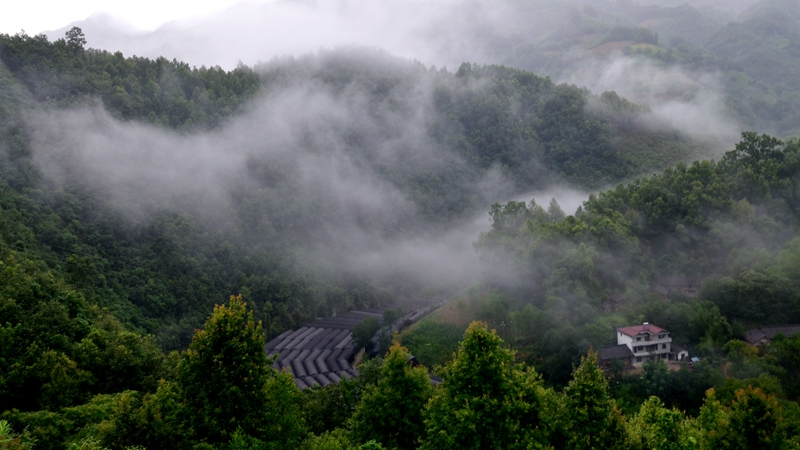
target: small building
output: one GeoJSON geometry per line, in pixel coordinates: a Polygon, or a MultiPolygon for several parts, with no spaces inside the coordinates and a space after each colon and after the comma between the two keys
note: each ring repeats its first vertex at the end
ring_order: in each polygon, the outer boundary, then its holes
{"type": "Polygon", "coordinates": [[[683,349],[672,349],[672,338],[667,330],[645,322],[643,324],[630,327],[617,328],[617,345],[613,347],[606,347],[600,350],[601,366],[603,362],[602,354],[609,355],[609,362],[615,357],[619,357],[626,353],[620,346],[626,346],[630,352],[631,361],[630,366],[638,367],[648,360],[679,361],[689,357],[689,352],[683,349]]]}
{"type": "Polygon", "coordinates": [[[618,311],[623,307],[625,303],[625,299],[623,293],[614,293],[607,299],[602,302],[602,307],[605,312],[614,312],[618,311]]]}
{"type": "Polygon", "coordinates": [[[786,325],[784,326],[762,327],[749,330],[745,333],[745,339],[752,345],[759,347],[767,344],[778,334],[782,334],[788,338],[792,337],[795,334],[800,333],[800,325],[786,325]]]}
{"type": "Polygon", "coordinates": [[[599,352],[599,359],[600,367],[604,370],[608,370],[612,368],[612,365],[615,360],[621,361],[626,369],[633,367],[633,361],[634,355],[629,347],[624,344],[615,346],[602,348],[599,352]]]}
{"type": "Polygon", "coordinates": [[[699,291],[700,287],[707,277],[699,276],[665,276],[663,277],[659,277],[654,284],[653,290],[666,297],[671,293],[679,293],[691,298],[696,297],[699,291]]]}

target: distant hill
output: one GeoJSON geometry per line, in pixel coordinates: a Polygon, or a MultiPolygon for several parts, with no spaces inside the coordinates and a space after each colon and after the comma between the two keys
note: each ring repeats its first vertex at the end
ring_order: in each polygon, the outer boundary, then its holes
{"type": "Polygon", "coordinates": [[[243,290],[259,308],[285,308],[271,319],[276,333],[347,305],[366,306],[435,285],[449,289],[471,280],[477,273],[477,260],[471,245],[487,206],[499,198],[513,198],[560,184],[579,189],[594,189],[712,151],[714,143],[695,140],[662,122],[649,111],[610,92],[599,95],[510,67],[463,64],[455,74],[365,48],[348,48],[229,71],[195,67],[162,58],[154,60],[83,48],[74,42],[19,36],[0,36],[4,80],[0,89],[12,100],[3,104],[2,125],[3,176],[11,199],[37,205],[23,223],[27,230],[18,247],[30,246],[36,259],[46,258],[60,271],[69,255],[85,255],[93,263],[85,290],[111,307],[129,325],[156,334],[166,347],[182,347],[216,301],[243,290]]]}
{"type": "MultiPolygon", "coordinates": [[[[169,23],[152,32],[137,32],[120,20],[102,14],[71,24],[83,28],[90,47],[154,58],[161,56],[199,66],[220,66],[230,71],[240,62],[251,65],[287,55],[300,55],[347,45],[367,45],[431,65],[455,69],[463,62],[501,64],[589,87],[597,92],[611,89],[655,108],[676,102],[694,110],[697,116],[712,116],[735,131],[727,139],[731,145],[740,130],[758,130],[782,136],[800,135],[796,122],[800,104],[792,92],[796,90],[789,79],[796,70],[800,56],[796,55],[797,2],[793,0],[769,0],[729,2],[712,1],[676,2],[671,1],[613,2],[588,5],[570,0],[522,2],[411,2],[389,1],[378,4],[361,0],[338,2],[302,2],[284,1],[237,4],[221,13],[189,22],[169,23]],[[619,60],[632,60],[651,65],[648,70],[661,72],[657,78],[685,77],[703,90],[665,89],[658,85],[630,88],[632,72],[619,73],[619,60]],[[640,29],[653,34],[653,48],[633,47],[629,39],[616,36],[620,31],[640,29]]],[[[68,27],[47,33],[51,40],[61,37],[68,27]]]]}

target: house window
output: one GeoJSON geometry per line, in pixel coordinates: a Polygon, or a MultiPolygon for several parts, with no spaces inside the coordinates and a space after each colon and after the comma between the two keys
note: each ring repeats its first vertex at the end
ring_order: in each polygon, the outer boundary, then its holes
{"type": "Polygon", "coordinates": [[[665,336],[665,334],[660,334],[659,337],[661,339],[663,339],[665,336]]]}
{"type": "Polygon", "coordinates": [[[666,345],[667,344],[662,344],[662,347],[660,348],[665,349],[667,348],[666,345]]]}
{"type": "Polygon", "coordinates": [[[641,341],[641,337],[637,337],[636,339],[637,341],[641,341]]]}
{"type": "Polygon", "coordinates": [[[636,360],[636,362],[642,362],[642,357],[637,357],[636,360]]]}

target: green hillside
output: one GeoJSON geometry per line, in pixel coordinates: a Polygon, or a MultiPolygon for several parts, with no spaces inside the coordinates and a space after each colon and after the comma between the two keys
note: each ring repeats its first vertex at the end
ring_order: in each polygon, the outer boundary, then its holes
{"type": "MultiPolygon", "coordinates": [[[[2,130],[4,214],[14,218],[15,235],[5,234],[3,242],[72,281],[94,303],[107,307],[128,327],[155,335],[165,349],[184,348],[212,306],[228,295],[243,292],[272,336],[336,309],[368,306],[422,289],[418,281],[396,273],[393,280],[366,279],[362,274],[319,267],[301,255],[314,251],[328,227],[349,220],[328,188],[309,186],[301,174],[304,159],[274,156],[289,148],[302,155],[324,155],[333,141],[352,167],[388,184],[420,213],[392,218],[366,211],[358,224],[386,236],[411,236],[431,227],[447,227],[481,210],[496,195],[515,195],[559,181],[592,188],[688,158],[702,147],[673,131],[652,131],[636,120],[648,111],[610,93],[596,97],[575,86],[557,85],[533,74],[503,67],[463,65],[454,75],[368,50],[349,49],[226,72],[216,68],[192,69],[176,61],[148,60],[82,48],[80,43],[17,35],[0,37],[4,94],[2,130]],[[322,97],[354,111],[366,104],[365,118],[335,124],[336,118],[309,116],[325,139],[288,140],[284,149],[254,146],[245,169],[223,187],[231,201],[216,206],[213,221],[196,200],[149,201],[154,193],[141,194],[123,207],[101,175],[89,169],[94,162],[54,155],[60,147],[41,143],[42,128],[36,126],[35,114],[63,115],[101,103],[116,121],[149,123],[190,136],[230,128],[256,104],[285,101],[283,95],[313,86],[313,101],[322,97]],[[57,183],[37,165],[37,157],[60,161],[57,173],[71,174],[57,183]],[[498,187],[473,182],[498,169],[507,183],[498,187]],[[415,132],[413,142],[403,138],[415,132]]],[[[132,178],[133,189],[146,189],[145,182],[132,178]]],[[[82,152],[79,133],[76,153],[82,152]]]]}
{"type": "MultiPolygon", "coordinates": [[[[657,121],[650,110],[609,92],[599,94],[506,66],[463,64],[453,73],[364,48],[344,48],[227,71],[87,49],[80,30],[52,43],[42,36],[0,36],[0,447],[19,449],[131,449],[630,448],[797,448],[800,434],[798,334],[757,349],[740,342],[746,327],[800,322],[800,299],[797,295],[800,144],[750,132],[719,161],[688,162],[713,149],[657,121]],[[443,382],[433,386],[426,367],[412,367],[409,351],[399,346],[359,366],[359,378],[300,392],[289,373],[274,371],[264,351],[265,341],[317,318],[420,296],[458,293],[457,300],[400,338],[443,382]],[[593,350],[612,343],[615,327],[646,321],[661,325],[703,362],[669,371],[663,363],[646,364],[640,374],[602,373],[593,350]],[[440,242],[460,238],[490,203],[491,230],[466,237],[480,254],[482,274],[473,274],[451,255],[439,260],[440,242]],[[600,191],[573,214],[566,214],[554,199],[547,208],[533,202],[496,202],[556,186],[600,191]],[[705,278],[698,296],[659,295],[651,289],[660,276],[691,276],[705,278]],[[627,299],[623,309],[606,313],[602,303],[619,292],[627,299]]],[[[586,8],[597,46],[628,39],[652,58],[660,37],[643,26],[604,26],[602,13],[586,8]]]]}
{"type": "MultiPolygon", "coordinates": [[[[621,56],[634,57],[670,74],[670,70],[676,70],[721,96],[726,116],[742,130],[758,130],[784,138],[800,136],[799,120],[800,106],[796,74],[800,63],[800,36],[798,32],[798,3],[794,0],[760,0],[734,14],[722,5],[704,5],[698,2],[670,5],[666,2],[658,2],[665,6],[611,2],[579,6],[560,1],[554,11],[560,26],[542,30],[522,30],[505,35],[498,31],[492,38],[481,42],[494,59],[510,66],[549,75],[556,79],[569,79],[574,72],[609,63],[621,56]],[[649,51],[635,48],[635,44],[644,42],[660,47],[649,51]]],[[[696,93],[677,90],[669,93],[671,100],[692,101],[696,93]]],[[[537,8],[517,4],[519,15],[529,14],[537,8]]],[[[628,74],[615,74],[623,84],[628,74]]]]}

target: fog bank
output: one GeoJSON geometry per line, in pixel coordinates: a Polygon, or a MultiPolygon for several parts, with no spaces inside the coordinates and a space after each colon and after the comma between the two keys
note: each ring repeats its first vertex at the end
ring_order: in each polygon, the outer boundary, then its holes
{"type": "Polygon", "coordinates": [[[430,223],[404,190],[379,172],[401,164],[420,164],[433,171],[467,163],[451,152],[432,143],[425,134],[428,100],[422,95],[404,101],[416,110],[398,117],[389,109],[368,112],[367,101],[356,92],[337,97],[321,87],[307,84],[257,98],[246,113],[216,131],[186,134],[138,123],[117,121],[101,107],[31,113],[28,120],[33,129],[33,156],[45,175],[63,186],[78,184],[106,193],[111,204],[131,222],[142,223],[157,211],[187,211],[207,224],[244,235],[244,239],[274,247],[269,241],[280,240],[307,264],[333,271],[352,272],[379,278],[403,272],[423,283],[457,285],[471,282],[478,273],[478,261],[472,243],[480,232],[488,227],[487,205],[512,194],[502,175],[493,170],[469,182],[475,195],[485,195],[485,206],[444,223],[430,223]],[[347,139],[352,137],[347,130],[357,130],[374,142],[368,155],[358,155],[347,139]],[[395,127],[387,140],[383,122],[391,120],[395,127]]]}

